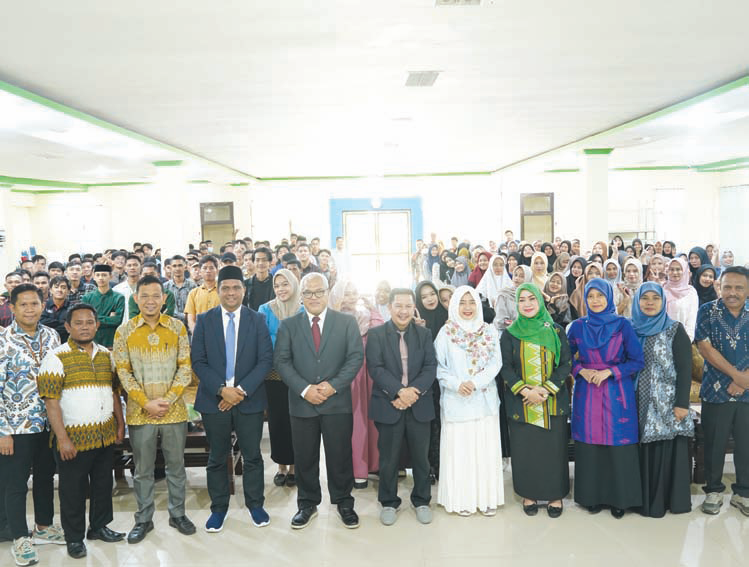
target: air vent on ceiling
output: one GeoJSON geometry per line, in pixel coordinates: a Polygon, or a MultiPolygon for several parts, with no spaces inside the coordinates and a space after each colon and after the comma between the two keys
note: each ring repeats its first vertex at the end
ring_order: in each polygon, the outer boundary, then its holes
{"type": "Polygon", "coordinates": [[[405,86],[410,87],[429,87],[433,86],[441,71],[418,71],[416,72],[409,72],[409,74],[405,86]]]}
{"type": "Polygon", "coordinates": [[[436,0],[436,6],[477,6],[481,4],[481,0],[436,0]]]}

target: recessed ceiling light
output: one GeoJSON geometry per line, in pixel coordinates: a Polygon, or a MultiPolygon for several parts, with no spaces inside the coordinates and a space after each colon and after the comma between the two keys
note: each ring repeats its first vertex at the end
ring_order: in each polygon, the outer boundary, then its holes
{"type": "Polygon", "coordinates": [[[423,71],[409,72],[405,86],[410,87],[429,87],[433,86],[441,71],[433,71],[423,71]]]}

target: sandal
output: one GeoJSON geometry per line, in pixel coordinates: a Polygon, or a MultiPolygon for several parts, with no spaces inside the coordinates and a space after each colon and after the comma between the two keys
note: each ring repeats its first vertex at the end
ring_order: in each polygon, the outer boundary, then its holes
{"type": "Polygon", "coordinates": [[[279,471],[275,475],[273,479],[273,481],[274,485],[280,487],[284,485],[287,481],[287,474],[279,471]]]}

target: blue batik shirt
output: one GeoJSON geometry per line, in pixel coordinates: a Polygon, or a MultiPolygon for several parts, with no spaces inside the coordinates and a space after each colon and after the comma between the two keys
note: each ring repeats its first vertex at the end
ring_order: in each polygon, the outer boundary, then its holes
{"type": "MultiPolygon", "coordinates": [[[[726,360],[730,364],[741,371],[749,369],[749,313],[747,309],[742,310],[738,318],[733,316],[725,305],[722,298],[702,305],[699,309],[697,319],[695,337],[696,341],[708,340],[711,344],[726,360]]],[[[710,403],[722,403],[734,401],[749,403],[749,390],[745,390],[741,396],[733,397],[727,391],[728,386],[732,383],[732,379],[705,360],[700,396],[703,401],[710,403]]]]}
{"type": "Polygon", "coordinates": [[[12,325],[0,331],[0,436],[40,433],[47,429],[47,416],[45,405],[38,392],[37,378],[42,361],[45,355],[61,344],[57,331],[39,324],[33,336],[27,333],[14,321],[12,325]]]}

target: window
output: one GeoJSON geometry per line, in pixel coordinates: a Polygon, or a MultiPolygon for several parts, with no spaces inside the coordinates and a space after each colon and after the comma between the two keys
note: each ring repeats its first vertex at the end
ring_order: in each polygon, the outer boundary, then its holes
{"type": "Polygon", "coordinates": [[[202,238],[204,240],[213,240],[215,250],[218,250],[224,243],[234,239],[234,227],[233,202],[224,202],[222,203],[201,203],[200,207],[202,238]]]}
{"type": "Polygon", "coordinates": [[[551,242],[553,239],[554,215],[554,193],[535,193],[533,194],[521,194],[521,239],[527,241],[541,240],[545,242],[551,242]]]}

